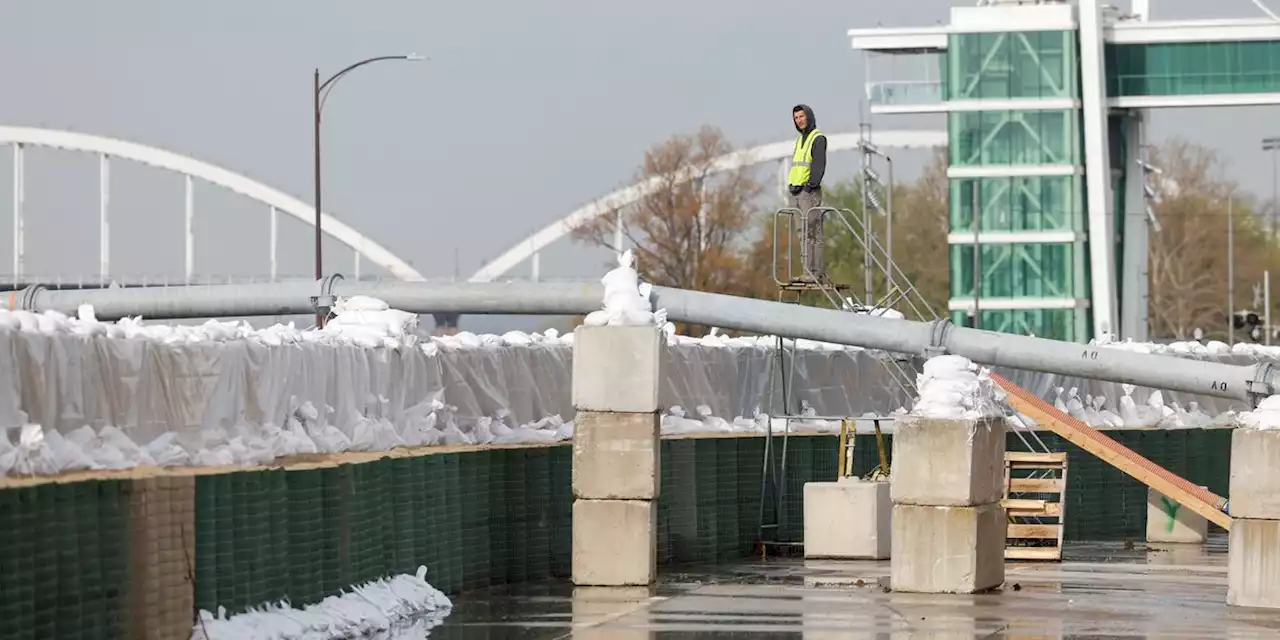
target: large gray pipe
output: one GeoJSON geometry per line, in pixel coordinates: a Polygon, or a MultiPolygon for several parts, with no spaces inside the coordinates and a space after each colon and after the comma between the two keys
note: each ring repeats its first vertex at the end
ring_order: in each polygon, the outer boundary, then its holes
{"type": "Polygon", "coordinates": [[[82,290],[55,290],[33,287],[11,293],[5,301],[7,308],[37,311],[53,310],[74,316],[82,303],[92,305],[97,319],[110,320],[131,316],[159,319],[292,315],[315,314],[316,304],[328,296],[368,295],[383,300],[394,308],[416,313],[512,314],[527,315],[581,315],[600,308],[603,294],[602,285],[596,282],[576,283],[492,283],[354,282],[331,277],[319,282],[302,282],[232,285],[203,285],[82,290]]]}
{"type": "MultiPolygon", "coordinates": [[[[961,355],[981,364],[1118,382],[1183,392],[1255,402],[1274,391],[1274,367],[1269,363],[1245,366],[1137,353],[1052,340],[957,327],[944,320],[932,323],[900,320],[745,298],[654,286],[653,308],[665,308],[673,321],[915,354],[936,350],[961,355]]],[[[309,314],[332,296],[368,295],[382,299],[395,308],[416,313],[579,315],[600,309],[603,290],[599,283],[359,283],[332,277],[318,283],[302,283],[57,291],[33,287],[11,294],[9,307],[35,311],[54,310],[73,315],[80,304],[92,304],[98,317],[105,320],[129,316],[176,318],[309,314]]]]}

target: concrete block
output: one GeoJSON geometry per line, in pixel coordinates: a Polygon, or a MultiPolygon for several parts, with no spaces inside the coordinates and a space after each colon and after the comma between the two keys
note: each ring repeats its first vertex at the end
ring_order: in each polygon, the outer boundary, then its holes
{"type": "Polygon", "coordinates": [[[889,483],[842,479],[837,482],[809,482],[804,485],[804,550],[806,558],[869,559],[884,559],[890,557],[892,507],[889,483]]]}
{"type": "Polygon", "coordinates": [[[934,506],[977,506],[1000,502],[1003,496],[1004,457],[1006,448],[1004,419],[998,418],[976,420],[949,420],[907,416],[895,422],[891,483],[892,503],[934,506]]]}
{"type": "Polygon", "coordinates": [[[652,584],[656,578],[656,558],[657,502],[629,500],[575,500],[573,508],[572,533],[572,578],[575,585],[586,586],[644,586],[652,584]]]}
{"type": "Polygon", "coordinates": [[[1268,519],[1280,519],[1280,430],[1264,430],[1237,428],[1232,432],[1232,450],[1230,467],[1229,500],[1230,515],[1235,518],[1268,519]]]}
{"type": "Polygon", "coordinates": [[[1146,541],[1152,543],[1203,544],[1207,537],[1208,523],[1206,519],[1153,489],[1148,489],[1146,532],[1146,541]]]}
{"type": "Polygon", "coordinates": [[[1227,604],[1234,606],[1280,609],[1280,520],[1247,519],[1234,517],[1229,534],[1228,585],[1227,604]]]}
{"type": "Polygon", "coordinates": [[[659,391],[661,383],[661,366],[666,343],[665,334],[656,326],[609,326],[597,327],[583,325],[575,329],[572,380],[572,402],[577,411],[597,411],[647,413],[659,411],[659,391]]]}
{"type": "Polygon", "coordinates": [[[655,413],[610,413],[590,411],[579,411],[574,418],[573,461],[573,491],[576,498],[582,499],[655,500],[659,495],[660,414],[655,413]]]}
{"type": "Polygon", "coordinates": [[[894,591],[924,593],[974,593],[997,587],[1004,582],[1004,550],[1006,539],[1006,521],[1004,509],[997,503],[975,507],[945,507],[894,504],[892,519],[891,587],[894,591]]]}

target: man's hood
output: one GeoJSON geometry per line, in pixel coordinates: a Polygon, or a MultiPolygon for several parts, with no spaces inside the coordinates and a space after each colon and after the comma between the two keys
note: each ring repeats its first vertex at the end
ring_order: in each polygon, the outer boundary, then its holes
{"type": "Polygon", "coordinates": [[[801,110],[806,114],[808,127],[802,130],[797,125],[796,129],[803,135],[808,133],[816,128],[816,118],[812,109],[808,105],[800,104],[793,107],[792,111],[793,115],[796,110],[801,110]]]}

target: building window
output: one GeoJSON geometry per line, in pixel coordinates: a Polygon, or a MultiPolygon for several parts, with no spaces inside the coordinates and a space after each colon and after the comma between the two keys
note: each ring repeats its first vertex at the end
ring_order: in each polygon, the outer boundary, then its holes
{"type": "Polygon", "coordinates": [[[950,184],[950,223],[952,231],[961,232],[972,230],[975,185],[981,200],[981,230],[985,232],[1064,231],[1082,232],[1084,228],[1083,180],[1081,176],[1033,176],[972,179],[951,179],[950,184]]]}
{"type": "MultiPolygon", "coordinates": [[[[1067,341],[1075,341],[1077,337],[1074,330],[1074,310],[1068,309],[993,310],[982,309],[980,302],[981,329],[986,330],[1035,336],[1044,338],[1067,341]]],[[[956,310],[950,313],[952,322],[960,326],[973,327],[972,311],[956,310]]]]}
{"type": "Polygon", "coordinates": [[[1162,96],[1280,92],[1280,41],[1239,41],[1235,42],[1198,42],[1106,45],[1108,93],[1112,97],[1135,96],[1162,96]]]}
{"type": "Polygon", "coordinates": [[[949,37],[948,58],[949,68],[947,94],[949,100],[1072,98],[1079,97],[1076,36],[1075,31],[1036,31],[1032,32],[957,34],[949,37]]]}
{"type": "Polygon", "coordinates": [[[953,112],[949,114],[950,162],[956,166],[997,165],[1078,165],[1081,160],[1081,138],[1078,111],[1073,109],[1063,110],[994,111],[953,112]]]}
{"type": "MultiPolygon", "coordinates": [[[[1023,244],[1019,243],[981,244],[982,297],[1007,298],[1078,298],[1082,292],[1074,280],[1073,243],[1023,244]]],[[[969,244],[950,245],[951,270],[951,298],[973,298],[973,245],[969,244]]]]}

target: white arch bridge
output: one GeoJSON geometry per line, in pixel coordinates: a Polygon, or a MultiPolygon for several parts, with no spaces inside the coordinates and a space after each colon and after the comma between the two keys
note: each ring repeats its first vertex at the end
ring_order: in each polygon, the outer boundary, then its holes
{"type": "MultiPolygon", "coordinates": [[[[110,276],[110,163],[114,157],[178,173],[185,177],[185,278],[189,283],[193,277],[195,261],[194,204],[194,179],[200,179],[267,205],[270,213],[270,265],[272,279],[277,276],[278,214],[281,212],[314,226],[314,206],[240,174],[190,157],[146,145],[105,137],[81,133],[37,128],[0,126],[0,143],[13,146],[13,276],[16,282],[24,276],[24,192],[25,170],[23,152],[26,147],[45,147],[99,155],[99,177],[100,197],[99,224],[100,278],[105,282],[110,276]]],[[[357,270],[361,256],[385,270],[399,280],[422,281],[424,277],[407,262],[328,213],[322,213],[322,231],[355,251],[357,270]]]]}
{"type": "MultiPolygon", "coordinates": [[[[84,133],[26,127],[0,126],[0,144],[13,147],[13,277],[16,283],[24,277],[24,148],[41,147],[96,154],[99,158],[99,278],[105,284],[112,277],[110,261],[110,167],[112,159],[122,159],[174,172],[185,178],[185,282],[193,281],[195,264],[195,217],[194,182],[197,178],[264,204],[270,215],[270,275],[273,280],[278,276],[278,215],[283,212],[309,226],[314,224],[314,206],[255,180],[213,164],[151,146],[84,133]]],[[[480,282],[496,280],[529,257],[536,259],[539,252],[583,223],[636,202],[660,187],[657,180],[649,180],[610,192],[536,232],[481,268],[469,281],[480,282]]],[[[322,212],[321,231],[353,250],[355,257],[355,272],[358,277],[362,258],[387,271],[395,280],[424,281],[424,276],[403,259],[329,213],[322,212]]],[[[794,141],[788,140],[726,154],[715,160],[712,172],[725,172],[773,161],[784,161],[792,155],[794,141]]],[[[876,131],[873,140],[878,147],[926,148],[946,145],[945,133],[940,131],[876,131]]],[[[829,151],[836,152],[859,149],[860,133],[829,134],[829,151]]],[[[692,174],[679,179],[692,180],[692,174]]]]}

